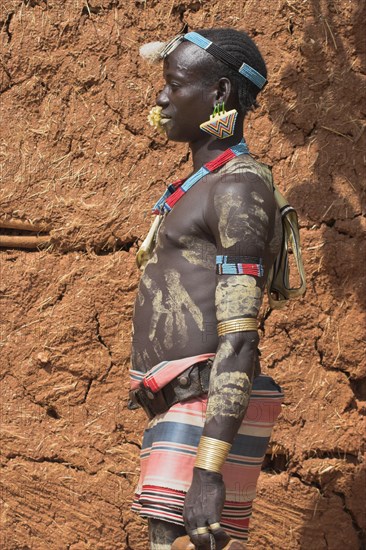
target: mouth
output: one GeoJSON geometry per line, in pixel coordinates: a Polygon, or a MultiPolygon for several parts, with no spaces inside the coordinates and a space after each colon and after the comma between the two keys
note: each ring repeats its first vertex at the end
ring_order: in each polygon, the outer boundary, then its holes
{"type": "Polygon", "coordinates": [[[160,124],[163,126],[172,120],[171,117],[165,116],[166,115],[161,115],[160,124]]]}
{"type": "Polygon", "coordinates": [[[161,116],[160,120],[160,124],[163,125],[167,124],[171,119],[172,118],[162,113],[161,116]]]}

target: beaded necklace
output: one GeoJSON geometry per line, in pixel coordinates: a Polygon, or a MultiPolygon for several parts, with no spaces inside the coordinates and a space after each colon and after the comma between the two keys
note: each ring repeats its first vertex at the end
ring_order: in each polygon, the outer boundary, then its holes
{"type": "Polygon", "coordinates": [[[217,157],[204,165],[187,179],[180,179],[168,185],[167,189],[153,207],[153,213],[158,214],[165,214],[170,212],[173,207],[182,197],[186,192],[205,176],[222,166],[234,158],[243,154],[249,154],[249,150],[244,139],[244,137],[238,144],[226,150],[217,157]]]}

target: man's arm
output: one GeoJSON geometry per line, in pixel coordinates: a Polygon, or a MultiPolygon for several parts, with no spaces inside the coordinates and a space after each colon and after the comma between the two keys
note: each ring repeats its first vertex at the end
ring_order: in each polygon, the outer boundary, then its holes
{"type": "MultiPolygon", "coordinates": [[[[211,374],[206,419],[191,487],[186,497],[184,516],[188,532],[192,530],[219,522],[225,498],[225,490],[219,469],[223,454],[229,449],[245,415],[249,401],[257,356],[258,334],[255,329],[257,316],[262,300],[267,275],[279,244],[274,231],[276,209],[272,193],[258,176],[246,172],[239,182],[237,176],[231,175],[216,184],[213,188],[206,215],[207,224],[216,241],[217,253],[217,281],[215,301],[219,333],[219,343],[211,374]]],[[[201,548],[210,548],[209,534],[191,536],[191,540],[201,548]]],[[[221,529],[215,531],[216,542],[225,540],[225,535],[221,529]]]]}

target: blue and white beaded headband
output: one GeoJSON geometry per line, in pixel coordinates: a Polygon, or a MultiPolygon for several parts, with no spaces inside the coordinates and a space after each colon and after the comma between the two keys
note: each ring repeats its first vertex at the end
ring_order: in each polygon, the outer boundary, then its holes
{"type": "Polygon", "coordinates": [[[206,51],[219,60],[230,67],[236,70],[243,76],[250,80],[255,85],[261,90],[268,81],[256,70],[247,64],[236,60],[231,54],[212,42],[196,32],[190,32],[183,35],[179,35],[172,39],[164,48],[160,54],[161,59],[167,57],[181,43],[186,40],[196,45],[206,51]]]}

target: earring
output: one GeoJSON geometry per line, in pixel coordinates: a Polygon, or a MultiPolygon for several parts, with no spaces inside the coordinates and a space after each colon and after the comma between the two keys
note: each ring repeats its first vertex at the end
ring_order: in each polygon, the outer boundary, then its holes
{"type": "Polygon", "coordinates": [[[205,122],[200,125],[200,129],[220,139],[224,139],[233,135],[236,121],[238,113],[236,109],[231,110],[227,112],[225,110],[224,102],[215,105],[213,113],[210,116],[210,120],[205,122]]]}

